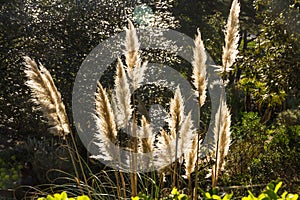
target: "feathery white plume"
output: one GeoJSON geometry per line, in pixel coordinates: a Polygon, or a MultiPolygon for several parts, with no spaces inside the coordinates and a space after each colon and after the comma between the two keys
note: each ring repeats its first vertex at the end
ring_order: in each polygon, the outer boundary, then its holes
{"type": "Polygon", "coordinates": [[[126,63],[129,68],[134,68],[140,61],[139,52],[138,52],[140,44],[139,44],[137,36],[136,31],[131,21],[128,18],[128,28],[125,29],[126,33],[126,40],[125,45],[126,49],[125,54],[126,59],[126,63]]]}
{"type": "Polygon", "coordinates": [[[129,85],[127,77],[125,72],[124,67],[120,58],[118,58],[115,80],[115,89],[116,95],[115,93],[116,100],[115,102],[117,106],[117,113],[118,111],[117,117],[117,121],[118,127],[122,128],[126,128],[131,117],[132,110],[131,105],[131,99],[129,85]]]}
{"type": "Polygon", "coordinates": [[[98,86],[96,94],[95,93],[96,99],[95,103],[96,109],[96,113],[97,115],[95,117],[97,125],[97,130],[100,132],[94,135],[97,141],[97,142],[94,143],[99,147],[99,152],[107,152],[110,154],[108,155],[101,155],[91,156],[96,159],[103,158],[106,160],[116,160],[118,157],[117,152],[114,146],[118,141],[117,140],[117,131],[115,121],[115,119],[110,102],[109,101],[108,96],[105,90],[99,82],[98,81],[98,86]]]}
{"type": "Polygon", "coordinates": [[[25,56],[24,59],[26,68],[25,73],[28,79],[25,84],[30,88],[33,99],[32,100],[35,104],[39,106],[38,109],[41,110],[44,116],[47,120],[49,125],[50,125],[49,132],[55,135],[58,135],[64,137],[71,132],[69,121],[66,112],[65,107],[62,101],[60,92],[58,91],[50,74],[48,70],[39,62],[39,68],[36,62],[27,56],[25,56]]]}
{"type": "Polygon", "coordinates": [[[156,158],[157,166],[164,166],[169,165],[169,164],[174,162],[175,161],[175,157],[176,147],[175,138],[174,138],[170,135],[163,129],[160,132],[160,134],[157,139],[156,147],[154,150],[154,157],[156,158]]]}
{"type": "Polygon", "coordinates": [[[143,64],[132,69],[127,69],[129,75],[131,70],[133,74],[131,75],[132,83],[132,90],[134,91],[140,87],[142,82],[143,82],[144,78],[145,71],[148,63],[147,61],[143,63],[143,64]]]}
{"type": "Polygon", "coordinates": [[[222,63],[222,67],[217,71],[220,71],[222,75],[229,71],[232,70],[231,67],[235,61],[236,57],[238,53],[239,30],[239,22],[240,4],[237,0],[233,0],[231,7],[230,12],[225,30],[225,45],[223,48],[222,63]]]}
{"type": "Polygon", "coordinates": [[[207,58],[205,51],[205,48],[203,42],[201,38],[201,34],[199,29],[197,29],[198,34],[194,42],[195,43],[195,47],[193,50],[193,59],[194,59],[192,63],[193,67],[193,73],[192,77],[193,79],[193,83],[197,91],[197,93],[199,104],[201,107],[204,103],[206,98],[206,88],[207,84],[206,77],[206,65],[205,65],[207,58]]]}
{"type": "Polygon", "coordinates": [[[184,117],[184,107],[183,100],[179,86],[178,86],[175,92],[174,97],[170,102],[170,116],[171,118],[169,122],[169,126],[171,131],[171,136],[174,138],[176,138],[176,134],[178,133],[180,124],[181,124],[184,117]]]}
{"type": "Polygon", "coordinates": [[[194,171],[197,159],[197,146],[198,136],[196,133],[193,137],[192,145],[188,148],[189,152],[185,155],[185,169],[187,178],[189,179],[192,172],[194,171]]]}
{"type": "Polygon", "coordinates": [[[178,148],[180,149],[176,150],[179,152],[179,163],[182,163],[183,161],[184,156],[188,153],[188,147],[190,147],[194,138],[193,131],[194,131],[193,126],[193,122],[191,118],[191,113],[190,111],[183,121],[180,126],[179,135],[179,143],[178,148]]]}
{"type": "Polygon", "coordinates": [[[230,125],[231,121],[230,117],[230,113],[225,101],[223,100],[220,105],[217,113],[216,114],[216,121],[214,129],[215,135],[215,141],[217,142],[215,148],[215,155],[216,162],[212,170],[212,183],[214,188],[217,184],[218,176],[221,171],[223,169],[225,162],[225,158],[228,153],[231,140],[230,137],[231,134],[230,129],[230,125]]]}
{"type": "Polygon", "coordinates": [[[151,163],[152,160],[153,162],[153,156],[154,142],[155,138],[153,134],[153,130],[151,124],[149,124],[145,116],[142,116],[141,123],[141,127],[139,130],[139,137],[140,141],[139,148],[139,152],[144,153],[141,155],[143,155],[141,159],[142,163],[142,166],[149,168],[151,163]]]}

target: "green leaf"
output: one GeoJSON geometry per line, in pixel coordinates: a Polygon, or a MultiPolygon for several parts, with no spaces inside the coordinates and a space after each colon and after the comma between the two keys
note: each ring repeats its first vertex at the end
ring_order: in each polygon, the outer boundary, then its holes
{"type": "Polygon", "coordinates": [[[67,194],[66,192],[62,192],[60,196],[60,199],[63,200],[67,200],[68,199],[67,194]]]}
{"type": "Polygon", "coordinates": [[[55,198],[50,195],[47,195],[46,199],[49,200],[55,200],[55,198]]]}
{"type": "Polygon", "coordinates": [[[274,192],[276,195],[278,191],[282,185],[282,181],[280,181],[276,186],[274,190],[274,192]]]}
{"type": "Polygon", "coordinates": [[[250,200],[252,198],[248,197],[242,197],[242,200],[250,200]]]}
{"type": "Polygon", "coordinates": [[[90,200],[90,198],[88,196],[84,195],[82,196],[80,196],[76,199],[79,200],[90,200]]]}
{"type": "Polygon", "coordinates": [[[206,192],[205,195],[206,198],[211,199],[212,198],[210,193],[208,192],[206,192]]]}
{"type": "Polygon", "coordinates": [[[263,192],[268,195],[270,199],[278,199],[278,197],[276,193],[275,194],[273,190],[267,190],[263,192]]]}
{"type": "Polygon", "coordinates": [[[297,200],[298,198],[298,194],[288,194],[286,199],[293,200],[297,200]]]}
{"type": "Polygon", "coordinates": [[[267,186],[267,188],[270,188],[268,189],[274,190],[275,187],[273,183],[269,183],[267,186]]]}
{"type": "Polygon", "coordinates": [[[223,200],[230,200],[232,198],[233,194],[233,193],[229,194],[226,194],[223,198],[223,200]]]}
{"type": "Polygon", "coordinates": [[[249,196],[247,197],[250,197],[252,199],[257,199],[250,190],[248,190],[249,196]]]}
{"type": "Polygon", "coordinates": [[[221,200],[221,197],[218,195],[214,195],[216,194],[212,195],[212,199],[219,200],[221,200]]]}
{"type": "Polygon", "coordinates": [[[281,196],[282,199],[286,199],[285,198],[288,193],[286,190],[281,196]]]}

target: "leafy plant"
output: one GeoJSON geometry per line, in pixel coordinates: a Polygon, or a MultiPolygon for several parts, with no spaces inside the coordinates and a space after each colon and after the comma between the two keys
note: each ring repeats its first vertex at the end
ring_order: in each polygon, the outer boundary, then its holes
{"type": "MultiPolygon", "coordinates": [[[[281,181],[276,183],[274,182],[269,183],[263,191],[256,197],[249,189],[248,191],[249,195],[247,196],[236,198],[233,193],[220,195],[218,194],[218,190],[215,188],[209,191],[210,192],[205,192],[204,190],[200,189],[202,195],[199,199],[210,200],[228,200],[232,199],[251,200],[297,200],[299,196],[298,194],[288,193],[290,192],[285,191],[280,194],[281,186],[282,186],[282,182],[281,181]]],[[[183,193],[181,193],[175,188],[173,188],[170,194],[166,197],[162,197],[161,199],[170,200],[180,200],[180,199],[184,200],[189,199],[189,197],[183,193]]],[[[150,197],[143,194],[139,194],[138,196],[130,198],[133,200],[148,200],[155,199],[150,197]]]]}
{"type": "MultiPolygon", "coordinates": [[[[167,200],[185,200],[189,199],[187,195],[178,191],[178,189],[174,187],[171,192],[167,197],[163,197],[160,199],[167,200]]],[[[140,194],[136,196],[131,198],[131,200],[149,200],[153,199],[153,198],[146,195],[142,193],[138,193],[140,194]]]]}
{"type": "Polygon", "coordinates": [[[252,162],[265,152],[265,148],[266,142],[270,136],[271,132],[266,126],[260,123],[261,119],[257,113],[253,112],[246,113],[242,113],[241,121],[232,126],[232,135],[233,141],[231,147],[231,152],[228,157],[227,172],[230,178],[230,182],[234,183],[239,182],[246,184],[251,184],[250,170],[251,162],[252,162]],[[247,149],[247,151],[244,150],[247,149]]]}
{"type": "Polygon", "coordinates": [[[61,194],[57,193],[53,195],[54,196],[49,195],[46,197],[41,197],[37,199],[39,200],[90,200],[90,198],[88,196],[84,195],[70,198],[68,197],[66,192],[62,192],[61,194]]]}
{"type": "Polygon", "coordinates": [[[249,195],[247,197],[243,197],[242,200],[297,200],[299,196],[300,195],[296,194],[289,193],[286,191],[279,195],[278,192],[282,185],[282,182],[279,182],[275,185],[274,183],[270,183],[262,193],[256,197],[255,196],[251,191],[247,191],[249,192],[249,195]]]}
{"type": "Polygon", "coordinates": [[[13,155],[7,158],[5,157],[8,157],[2,154],[4,153],[1,153],[0,162],[0,189],[6,189],[11,188],[15,185],[12,183],[16,183],[19,179],[19,171],[22,167],[22,165],[16,160],[16,156],[13,155]]]}

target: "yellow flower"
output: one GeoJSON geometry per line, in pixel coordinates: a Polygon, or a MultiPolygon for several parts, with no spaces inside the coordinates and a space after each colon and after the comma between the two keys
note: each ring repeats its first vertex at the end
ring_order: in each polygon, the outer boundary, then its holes
{"type": "Polygon", "coordinates": [[[178,196],[178,200],[185,199],[187,196],[185,194],[181,194],[178,196]]]}
{"type": "Polygon", "coordinates": [[[133,197],[131,197],[131,200],[139,200],[139,197],[137,196],[133,197]]]}
{"type": "Polygon", "coordinates": [[[172,195],[176,196],[180,194],[177,189],[178,188],[174,187],[171,192],[172,195]]]}

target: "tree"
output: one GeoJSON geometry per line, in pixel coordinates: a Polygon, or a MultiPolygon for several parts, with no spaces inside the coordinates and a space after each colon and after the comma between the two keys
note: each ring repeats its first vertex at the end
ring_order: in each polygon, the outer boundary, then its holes
{"type": "MultiPolygon", "coordinates": [[[[24,69],[22,56],[27,55],[40,60],[49,70],[52,75],[57,86],[61,92],[70,117],[71,115],[71,99],[73,83],[77,72],[82,62],[88,53],[103,40],[117,33],[122,31],[128,18],[134,18],[135,9],[139,6],[144,5],[141,1],[108,1],[98,0],[94,1],[78,0],[74,1],[66,0],[57,0],[53,1],[49,0],[37,1],[30,0],[20,1],[5,1],[0,2],[0,43],[1,47],[0,54],[1,78],[0,85],[1,89],[0,96],[0,129],[6,132],[12,130],[11,132],[44,132],[45,128],[44,124],[37,120],[40,116],[36,112],[32,112],[32,104],[28,102],[29,96],[28,88],[24,84],[24,69]]],[[[155,20],[157,25],[168,27],[176,27],[176,22],[169,11],[171,3],[169,2],[154,1],[148,4],[148,9],[152,8],[153,17],[160,20],[155,20]]]]}
{"type": "Polygon", "coordinates": [[[256,19],[261,22],[257,26],[257,32],[252,34],[255,39],[247,45],[240,60],[236,65],[237,73],[240,69],[241,75],[239,82],[240,88],[244,91],[245,95],[246,110],[258,110],[262,115],[262,123],[269,120],[273,111],[285,109],[287,105],[287,98],[292,96],[299,97],[299,86],[300,84],[298,76],[300,67],[299,51],[300,53],[299,38],[299,10],[293,2],[284,1],[285,3],[277,1],[255,1],[255,7],[257,11],[256,19]]]}

